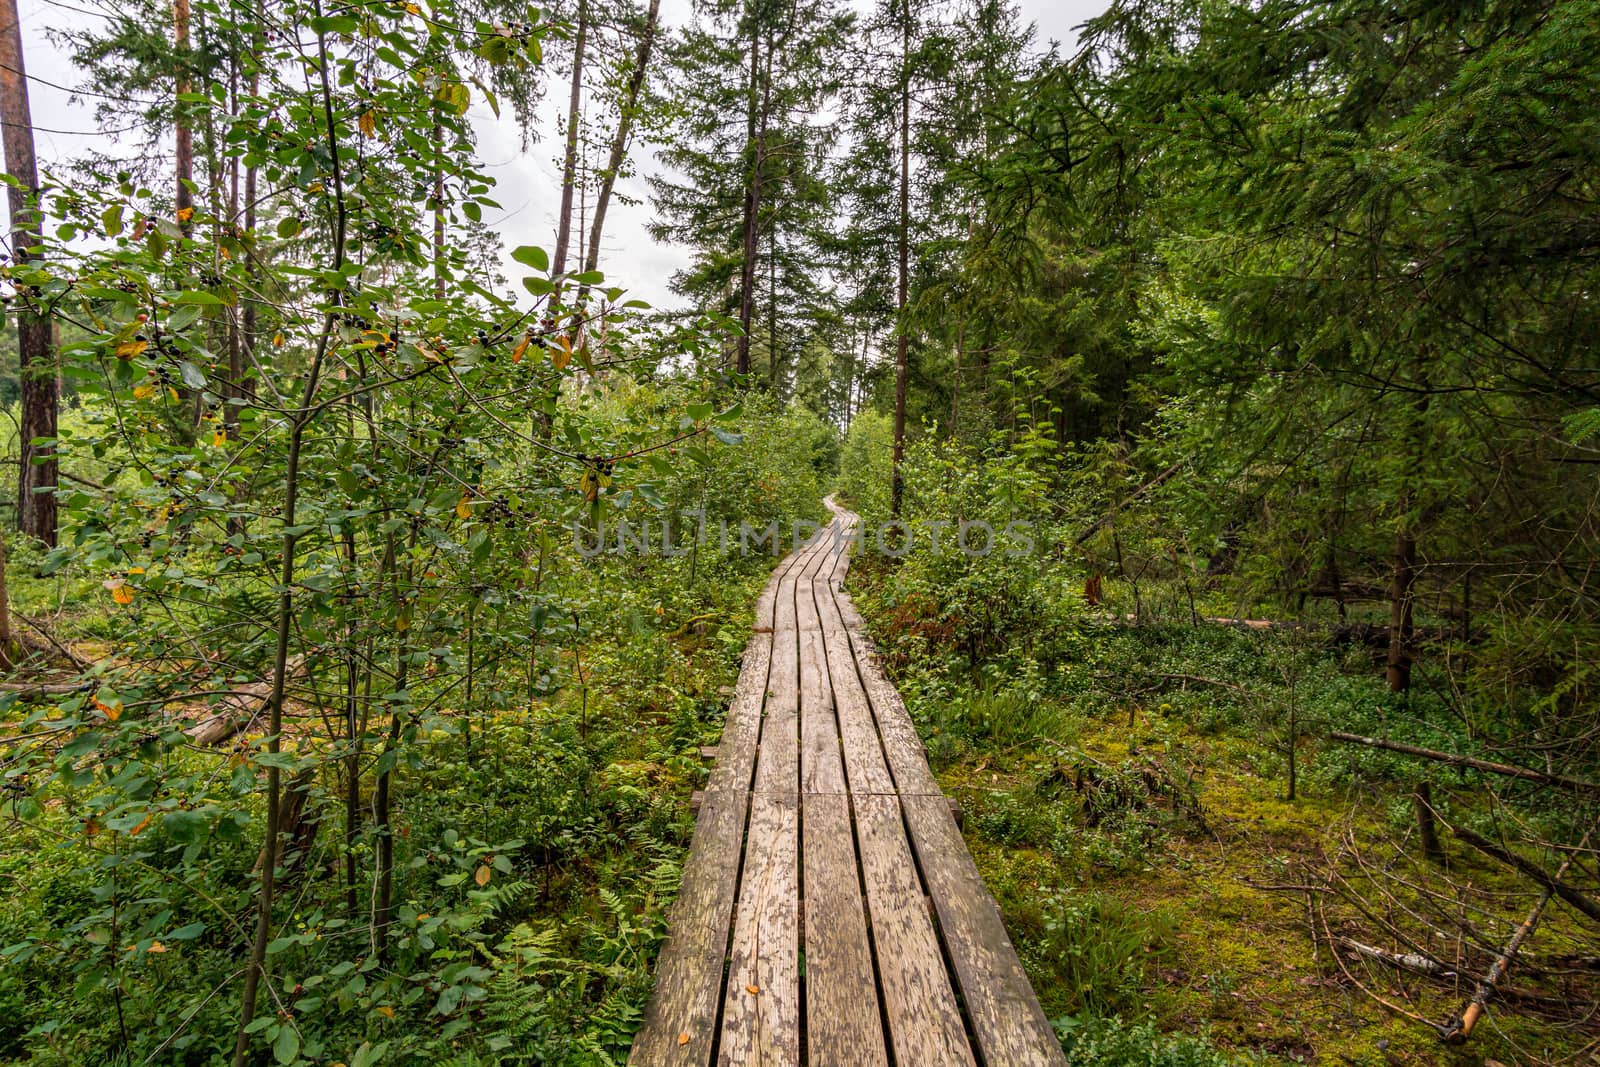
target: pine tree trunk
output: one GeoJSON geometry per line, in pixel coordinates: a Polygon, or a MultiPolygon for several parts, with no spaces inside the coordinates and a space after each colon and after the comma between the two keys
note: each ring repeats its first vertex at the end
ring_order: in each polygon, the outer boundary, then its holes
{"type": "Polygon", "coordinates": [[[750,165],[747,181],[743,225],[743,254],[741,274],[739,314],[741,334],[738,340],[736,370],[739,375],[750,373],[750,348],[761,192],[766,121],[764,102],[766,98],[760,86],[760,41],[758,29],[752,12],[749,79],[749,105],[747,130],[750,165]]]}
{"type": "MultiPolygon", "coordinates": [[[[19,530],[52,546],[56,544],[57,508],[54,493],[38,491],[56,486],[57,466],[53,446],[34,446],[35,438],[55,439],[58,403],[57,372],[50,319],[31,310],[26,299],[16,301],[21,403],[17,516],[19,530]]],[[[37,257],[33,250],[42,243],[42,221],[37,209],[39,190],[34,142],[17,0],[0,0],[0,130],[3,134],[6,171],[17,183],[8,187],[12,252],[19,264],[37,257]]]]}
{"type": "Polygon", "coordinates": [[[910,15],[909,0],[902,0],[901,108],[899,136],[900,162],[899,215],[897,230],[898,260],[894,427],[893,432],[892,511],[897,517],[900,513],[903,495],[903,463],[905,447],[907,353],[907,334],[906,311],[908,298],[909,239],[910,223],[909,219],[910,43],[910,15]]]}
{"type": "Polygon", "coordinates": [[[604,224],[617,176],[623,164],[637,113],[659,24],[660,0],[651,0],[633,69],[628,82],[616,130],[596,201],[584,270],[589,273],[598,269],[604,224]]]}
{"type": "Polygon", "coordinates": [[[579,129],[581,113],[582,80],[588,29],[588,0],[579,0],[577,29],[575,41],[563,168],[563,188],[555,247],[552,259],[552,272],[557,275],[565,271],[571,241],[573,202],[576,179],[579,129]]]}

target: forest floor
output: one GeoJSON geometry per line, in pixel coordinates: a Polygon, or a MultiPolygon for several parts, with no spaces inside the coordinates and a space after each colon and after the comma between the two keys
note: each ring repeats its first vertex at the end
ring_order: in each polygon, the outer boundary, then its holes
{"type": "MultiPolygon", "coordinates": [[[[1446,1047],[1427,1027],[1389,1012],[1355,985],[1369,983],[1425,1019],[1440,1022],[1466,1006],[1471,984],[1431,982],[1335,958],[1312,927],[1327,922],[1331,933],[1386,944],[1346,908],[1317,901],[1300,886],[1324,883],[1332,858],[1361,857],[1399,878],[1409,872],[1410,797],[1402,787],[1355,770],[1368,755],[1301,737],[1297,742],[1298,796],[1288,801],[1281,708],[1255,695],[1284,663],[1273,638],[1216,627],[1133,628],[1104,621],[1084,625],[1075,654],[1059,662],[967,664],[896,636],[903,619],[880,606],[868,613],[924,738],[941,785],[962,804],[968,840],[1048,1014],[1064,1034],[1102,1032],[1108,1023],[1200,1038],[1122,1062],[1198,1065],[1241,1054],[1250,1059],[1335,1065],[1592,1063],[1599,1032],[1573,1017],[1595,1002],[1593,976],[1544,989],[1552,1003],[1567,1002],[1562,1025],[1498,1004],[1466,1046],[1446,1047]]],[[[1369,657],[1363,652],[1328,658],[1296,679],[1309,720],[1360,700],[1371,690],[1369,657]]],[[[1508,918],[1526,909],[1529,887],[1448,838],[1448,870],[1418,876],[1418,885],[1473,885],[1505,897],[1508,918]]],[[[1553,908],[1545,914],[1538,952],[1592,954],[1580,921],[1553,908]]],[[[1406,909],[1405,891],[1384,906],[1406,909]]],[[[1528,978],[1513,965],[1514,985],[1528,978]]]]}

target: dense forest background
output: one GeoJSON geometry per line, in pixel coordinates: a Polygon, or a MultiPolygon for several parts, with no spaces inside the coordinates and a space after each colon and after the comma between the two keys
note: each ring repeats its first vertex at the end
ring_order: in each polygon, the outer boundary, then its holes
{"type": "Polygon", "coordinates": [[[1072,1063],[1587,1063],[1599,1045],[1600,336],[1600,6],[1590,0],[1114,0],[1067,52],[1042,46],[1009,0],[703,0],[685,25],[666,25],[658,0],[567,0],[547,11],[490,0],[105,3],[92,30],[58,30],[106,140],[41,170],[35,158],[16,0],[0,2],[0,103],[10,198],[0,373],[9,479],[0,604],[0,1059],[21,1063],[621,1064],[637,1026],[692,821],[689,810],[772,556],[719,551],[715,529],[820,519],[825,492],[913,543],[891,554],[868,539],[850,579],[1072,1063]],[[487,103],[563,165],[555,234],[504,227],[466,112],[487,103]],[[606,221],[646,149],[654,236],[694,250],[666,309],[633,298],[626,253],[607,261],[606,221]],[[932,533],[1028,523],[1034,552],[937,551],[932,533]],[[618,522],[674,527],[682,552],[623,552],[618,522]]]}

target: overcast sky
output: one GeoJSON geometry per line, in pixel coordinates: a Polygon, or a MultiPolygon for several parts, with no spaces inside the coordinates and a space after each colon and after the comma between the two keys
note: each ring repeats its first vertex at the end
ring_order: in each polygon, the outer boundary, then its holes
{"type": "MultiPolygon", "coordinates": [[[[46,29],[97,25],[101,20],[90,14],[101,0],[20,0],[31,105],[41,168],[72,157],[91,145],[105,147],[93,118],[93,102],[73,101],[67,90],[81,79],[70,61],[47,39],[46,29]]],[[[493,197],[505,208],[498,218],[488,211],[483,221],[499,231],[507,250],[523,244],[552,245],[559,194],[559,140],[547,136],[523,152],[520,135],[507,107],[505,120],[498,120],[481,104],[471,114],[479,134],[479,156],[498,183],[493,197]]],[[[646,230],[651,213],[644,176],[659,167],[647,153],[633,177],[619,183],[619,192],[639,203],[612,202],[601,264],[611,279],[659,308],[677,304],[668,287],[672,274],[689,261],[688,249],[654,242],[646,230]]],[[[1036,25],[1039,49],[1057,40],[1068,54],[1075,39],[1075,27],[1107,7],[1107,0],[1020,0],[1023,17],[1036,25]]],[[[542,102],[544,127],[552,129],[566,101],[566,91],[552,87],[542,102]]],[[[692,0],[662,0],[662,20],[670,28],[688,20],[692,0]]],[[[521,270],[507,261],[506,274],[514,279],[521,270]]],[[[649,153],[648,144],[634,149],[649,153]]]]}

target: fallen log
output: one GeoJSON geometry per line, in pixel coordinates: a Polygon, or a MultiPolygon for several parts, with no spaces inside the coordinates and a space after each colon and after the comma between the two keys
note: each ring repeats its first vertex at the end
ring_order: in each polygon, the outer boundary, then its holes
{"type": "Polygon", "coordinates": [[[1332,740],[1388,750],[1431,760],[1575,791],[1600,791],[1600,783],[1550,774],[1527,768],[1377,738],[1331,730],[1328,736],[1332,740]]]}
{"type": "MultiPolygon", "coordinates": [[[[252,721],[267,712],[273,690],[273,678],[269,678],[230,691],[221,697],[220,709],[188,727],[185,732],[193,744],[204,747],[214,746],[245,730],[252,721]]],[[[303,674],[305,664],[304,657],[294,657],[287,665],[288,681],[292,682],[303,674]]]]}
{"type": "Polygon", "coordinates": [[[1467,828],[1450,826],[1451,831],[1454,836],[1481,852],[1513,867],[1559,897],[1574,908],[1595,921],[1600,922],[1600,904],[1566,883],[1559,882],[1541,867],[1522,856],[1502,847],[1467,828]]]}
{"type": "MultiPolygon", "coordinates": [[[[292,878],[305,868],[320,825],[321,812],[311,807],[309,802],[316,777],[316,767],[308,767],[301,770],[289,784],[284,794],[280,818],[280,837],[286,840],[280,843],[278,865],[279,877],[285,880],[292,878]]],[[[265,865],[267,851],[264,846],[257,858],[255,870],[258,874],[265,865]]]]}

